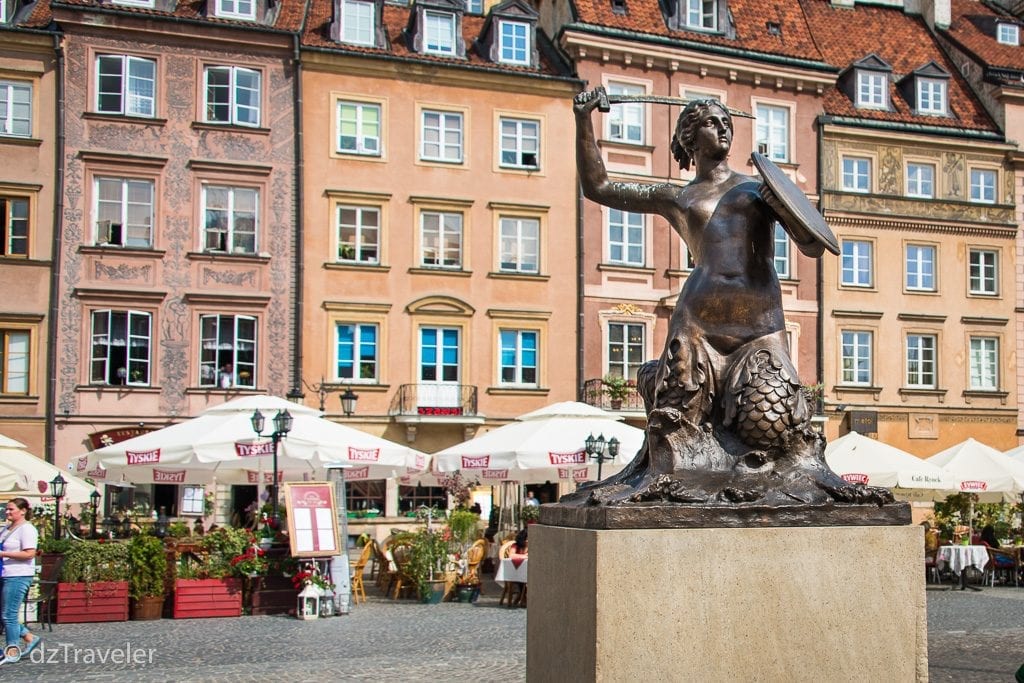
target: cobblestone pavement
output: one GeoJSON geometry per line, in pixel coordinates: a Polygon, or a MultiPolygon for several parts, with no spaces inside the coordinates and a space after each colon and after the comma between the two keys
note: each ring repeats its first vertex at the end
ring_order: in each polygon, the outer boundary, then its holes
{"type": "MultiPolygon", "coordinates": [[[[422,605],[406,600],[396,602],[371,595],[368,604],[356,606],[349,616],[306,622],[283,616],[62,625],[43,633],[43,644],[32,659],[0,666],[0,680],[35,681],[229,681],[272,680],[303,681],[392,679],[398,681],[513,681],[525,679],[525,634],[527,610],[499,607],[494,586],[477,604],[422,605]]],[[[928,590],[929,668],[931,681],[1013,681],[1013,673],[1024,661],[1024,589],[998,587],[981,593],[928,590]]]]}

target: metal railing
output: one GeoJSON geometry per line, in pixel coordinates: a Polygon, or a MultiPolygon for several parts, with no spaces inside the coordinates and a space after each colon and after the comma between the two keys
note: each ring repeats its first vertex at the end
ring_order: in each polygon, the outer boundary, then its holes
{"type": "Polygon", "coordinates": [[[584,384],[584,391],[583,402],[590,405],[606,410],[619,411],[644,412],[644,403],[635,386],[629,387],[627,396],[620,401],[613,400],[606,394],[604,381],[600,378],[586,380],[584,384]]]}
{"type": "Polygon", "coordinates": [[[391,415],[411,415],[443,417],[477,416],[477,389],[476,385],[447,384],[443,385],[431,384],[402,384],[394,397],[389,411],[391,415]]]}

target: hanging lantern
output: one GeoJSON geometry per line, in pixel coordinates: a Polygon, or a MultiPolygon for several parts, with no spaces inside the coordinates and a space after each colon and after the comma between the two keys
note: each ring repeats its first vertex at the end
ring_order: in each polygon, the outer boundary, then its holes
{"type": "Polygon", "coordinates": [[[296,617],[303,620],[318,619],[320,610],[320,589],[308,583],[298,595],[296,617]]]}
{"type": "Polygon", "coordinates": [[[320,596],[320,617],[330,617],[335,615],[335,598],[333,590],[329,588],[322,588],[320,596]]]}

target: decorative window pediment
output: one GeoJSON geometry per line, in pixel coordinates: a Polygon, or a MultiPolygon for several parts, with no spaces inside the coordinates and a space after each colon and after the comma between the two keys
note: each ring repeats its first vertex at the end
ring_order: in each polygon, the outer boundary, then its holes
{"type": "Polygon", "coordinates": [[[387,39],[383,21],[383,10],[384,0],[333,0],[333,18],[330,28],[331,39],[340,43],[385,49],[387,48],[387,39]]]}
{"type": "Polygon", "coordinates": [[[520,0],[508,0],[492,7],[489,13],[477,42],[478,52],[493,62],[498,63],[532,67],[538,67],[539,57],[536,42],[536,26],[539,15],[529,4],[520,0]]]}
{"type": "Polygon", "coordinates": [[[410,49],[417,53],[465,59],[466,48],[462,33],[462,21],[466,6],[464,0],[415,0],[406,31],[410,49]]]}
{"type": "Polygon", "coordinates": [[[883,59],[873,53],[854,62],[841,73],[838,79],[838,86],[855,104],[859,108],[887,110],[891,109],[891,104],[889,98],[889,85],[893,68],[883,59]]]}
{"type": "Polygon", "coordinates": [[[950,116],[948,95],[950,75],[942,66],[935,62],[931,61],[903,77],[897,84],[901,94],[911,106],[916,114],[930,116],[950,116]]]}
{"type": "Polygon", "coordinates": [[[723,34],[727,37],[735,38],[735,29],[730,18],[727,0],[670,0],[660,4],[665,14],[665,20],[669,28],[674,30],[708,32],[723,34]]]}

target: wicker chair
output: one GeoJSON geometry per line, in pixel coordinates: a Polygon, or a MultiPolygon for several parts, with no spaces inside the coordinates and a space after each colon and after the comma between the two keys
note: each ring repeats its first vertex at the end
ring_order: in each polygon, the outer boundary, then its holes
{"type": "Polygon", "coordinates": [[[351,589],[354,602],[358,603],[361,599],[365,603],[367,599],[364,584],[364,575],[366,566],[376,551],[376,541],[370,540],[364,547],[357,562],[352,566],[351,583],[351,589]]]}
{"type": "MultiPolygon", "coordinates": [[[[509,608],[519,603],[524,598],[525,585],[517,582],[505,581],[502,594],[499,600],[499,605],[505,604],[506,600],[509,608]]],[[[499,561],[510,558],[514,545],[514,541],[507,541],[501,545],[499,552],[499,561]]]]}
{"type": "Polygon", "coordinates": [[[480,570],[481,564],[486,554],[488,543],[485,539],[477,539],[469,549],[466,554],[467,561],[465,583],[472,585],[480,585],[482,590],[482,582],[480,576],[480,570]]]}

